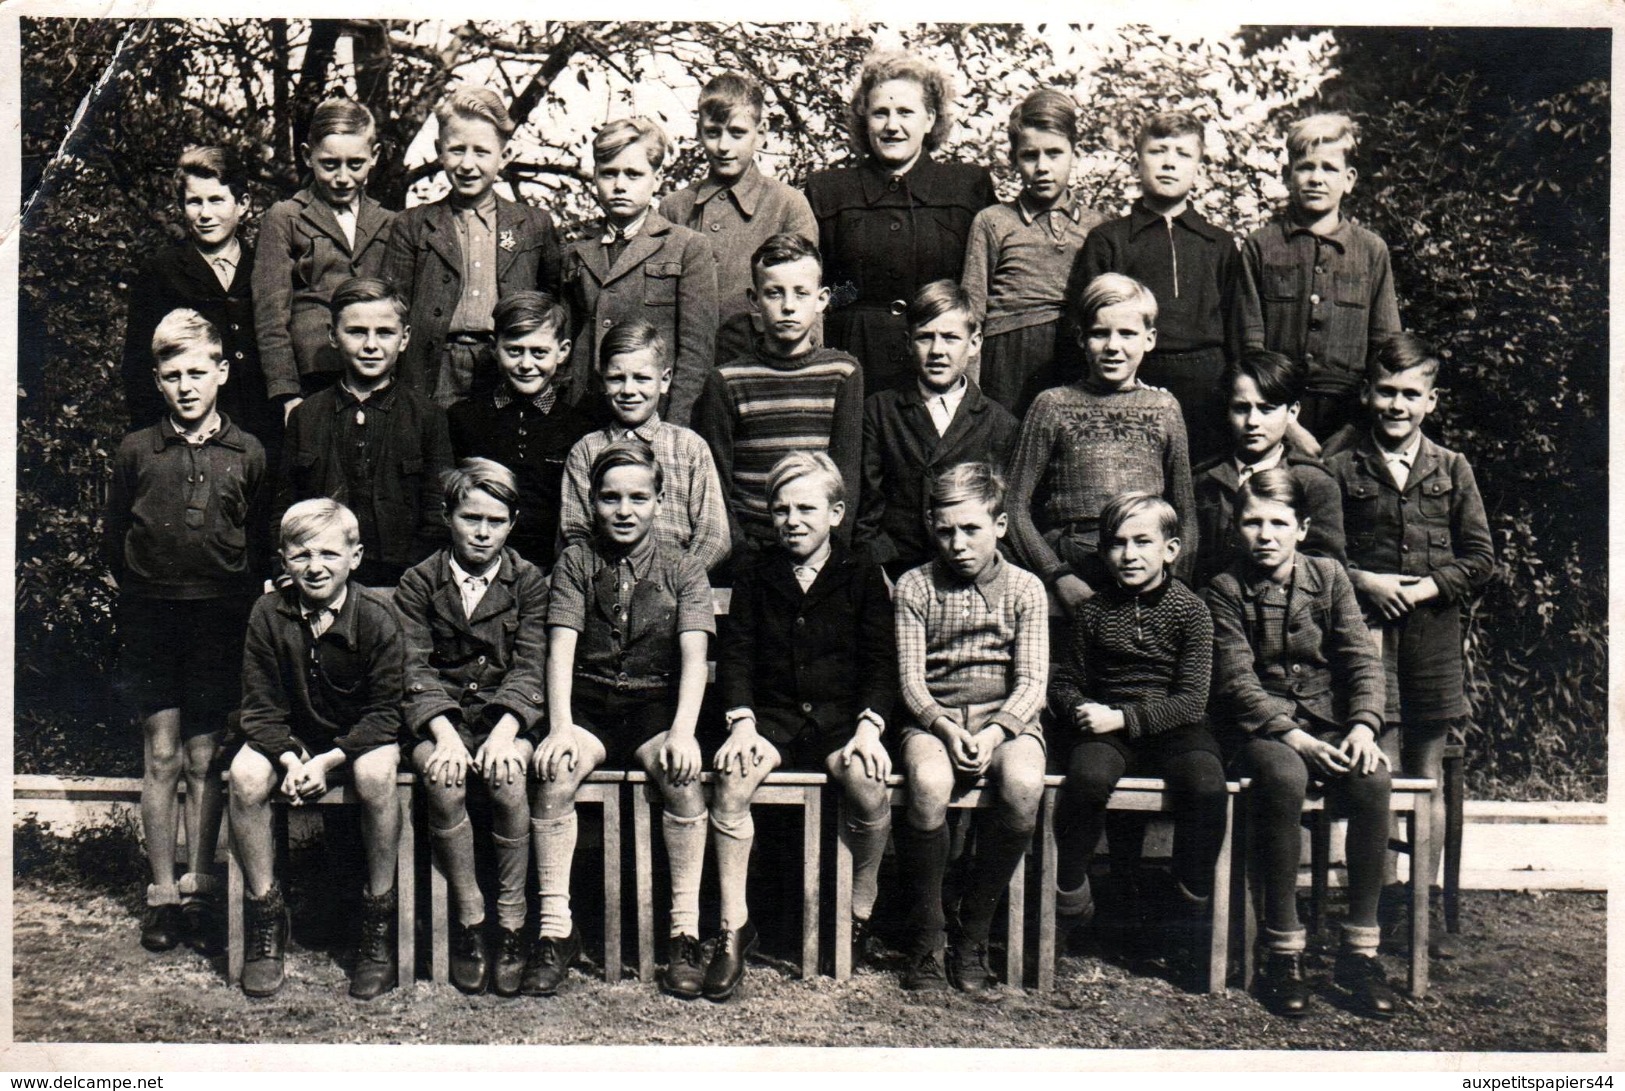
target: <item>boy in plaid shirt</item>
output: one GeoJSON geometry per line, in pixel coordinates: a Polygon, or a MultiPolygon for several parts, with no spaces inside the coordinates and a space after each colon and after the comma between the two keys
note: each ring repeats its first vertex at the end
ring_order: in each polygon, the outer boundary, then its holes
{"type": "Polygon", "coordinates": [[[946,821],[949,798],[984,776],[998,801],[980,827],[947,963],[948,976],[962,992],[983,992],[996,983],[987,961],[988,933],[998,900],[1032,837],[1043,786],[1045,751],[1038,717],[1045,700],[1049,661],[1047,596],[1040,579],[1002,559],[997,547],[1007,530],[1003,481],[986,463],[962,463],[934,480],[927,507],[938,559],[906,573],[896,585],[895,608],[901,697],[911,719],[901,729],[901,766],[908,788],[907,817],[895,830],[911,934],[902,984],[905,989],[943,988],[944,974],[938,955],[946,925],[942,889],[951,844],[946,821]]]}

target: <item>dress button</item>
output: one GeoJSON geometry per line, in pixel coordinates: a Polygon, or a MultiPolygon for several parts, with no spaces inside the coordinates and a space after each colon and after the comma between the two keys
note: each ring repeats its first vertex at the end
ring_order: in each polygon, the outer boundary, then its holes
{"type": "Polygon", "coordinates": [[[235,359],[241,360],[245,358],[245,354],[241,351],[235,353],[235,359]]]}
{"type": "Polygon", "coordinates": [[[813,707],[810,702],[803,702],[800,707],[804,713],[810,713],[813,707]]]}
{"type": "Polygon", "coordinates": [[[476,682],[469,682],[467,688],[471,691],[477,691],[480,685],[476,682]]]}
{"type": "Polygon", "coordinates": [[[613,323],[613,319],[605,318],[602,322],[603,327],[607,329],[612,327],[613,323]]]}
{"type": "Polygon", "coordinates": [[[1300,674],[1302,671],[1302,664],[1293,664],[1291,667],[1291,672],[1295,674],[1300,674]]]}
{"type": "Polygon", "coordinates": [[[798,616],[795,621],[796,626],[805,626],[805,617],[798,616]]]}
{"type": "Polygon", "coordinates": [[[722,225],[719,223],[712,223],[709,228],[714,232],[720,231],[722,225]]]}
{"type": "Polygon", "coordinates": [[[1323,265],[1316,265],[1315,268],[1315,273],[1318,275],[1324,275],[1326,272],[1326,267],[1323,265]]]}
{"type": "Polygon", "coordinates": [[[1318,305],[1321,301],[1321,296],[1317,293],[1313,293],[1310,297],[1311,304],[1318,305]]]}
{"type": "Polygon", "coordinates": [[[890,226],[890,230],[894,232],[900,231],[901,227],[902,226],[898,223],[893,222],[890,226]]]}
{"type": "Polygon", "coordinates": [[[477,658],[477,662],[482,665],[487,662],[487,656],[482,655],[477,658]]]}

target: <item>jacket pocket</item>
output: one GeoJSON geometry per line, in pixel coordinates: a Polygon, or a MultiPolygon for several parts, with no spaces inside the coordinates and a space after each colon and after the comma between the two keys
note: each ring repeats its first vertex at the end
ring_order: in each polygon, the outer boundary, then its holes
{"type": "Polygon", "coordinates": [[[1453,483],[1448,476],[1437,475],[1422,483],[1420,503],[1423,515],[1431,522],[1437,520],[1442,522],[1448,520],[1453,497],[1453,483]]]}
{"type": "Polygon", "coordinates": [[[675,306],[677,302],[679,281],[683,273],[683,265],[677,262],[649,262],[644,265],[643,301],[646,306],[675,306]]]}
{"type": "Polygon", "coordinates": [[[1264,268],[1263,291],[1265,299],[1277,301],[1296,301],[1302,294],[1300,271],[1298,266],[1290,264],[1266,264],[1264,268]]]}
{"type": "Polygon", "coordinates": [[[1334,299],[1339,306],[1365,308],[1369,305],[1369,290],[1368,279],[1364,274],[1356,272],[1343,272],[1334,275],[1334,299]]]}

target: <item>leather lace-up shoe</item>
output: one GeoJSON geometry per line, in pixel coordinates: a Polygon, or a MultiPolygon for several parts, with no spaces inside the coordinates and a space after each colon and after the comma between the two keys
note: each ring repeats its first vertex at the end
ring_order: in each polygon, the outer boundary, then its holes
{"type": "Polygon", "coordinates": [[[684,999],[693,999],[702,995],[705,977],[704,957],[698,938],[684,934],[672,937],[668,964],[662,975],[661,984],[664,990],[674,996],[684,999]]]}
{"type": "Polygon", "coordinates": [[[986,943],[967,943],[952,945],[947,952],[947,975],[952,984],[960,991],[973,994],[985,992],[997,986],[997,980],[988,963],[988,949],[986,943]]]}
{"type": "Polygon", "coordinates": [[[726,922],[706,969],[702,990],[706,999],[718,1002],[726,1001],[735,993],[745,974],[747,958],[758,948],[758,932],[753,920],[747,920],[745,925],[736,929],[729,929],[726,922]]]}
{"type": "Polygon", "coordinates": [[[245,958],[241,980],[242,992],[251,997],[268,997],[277,992],[284,982],[284,957],[289,925],[288,914],[279,884],[273,883],[264,898],[245,897],[245,958]]]}
{"type": "Polygon", "coordinates": [[[451,929],[449,967],[449,976],[453,985],[463,993],[478,994],[485,990],[490,957],[484,921],[473,925],[454,924],[451,929]]]}
{"type": "Polygon", "coordinates": [[[1355,954],[1345,951],[1338,955],[1334,970],[1334,982],[1347,990],[1360,1013],[1376,1018],[1387,1019],[1394,1015],[1398,1006],[1397,994],[1388,983],[1380,960],[1376,957],[1355,954]]]}
{"type": "Polygon", "coordinates": [[[526,946],[521,929],[498,928],[497,937],[497,951],[491,973],[491,988],[498,996],[508,997],[519,995],[527,962],[526,946]]]}
{"type": "Polygon", "coordinates": [[[569,936],[564,938],[550,937],[538,937],[531,946],[529,958],[524,968],[521,990],[526,995],[543,996],[555,995],[568,973],[570,967],[581,954],[581,941],[578,931],[572,926],[569,936]]]}
{"type": "Polygon", "coordinates": [[[1259,996],[1266,1008],[1275,1014],[1291,1018],[1300,1018],[1308,1014],[1309,992],[1304,968],[1302,952],[1268,952],[1265,956],[1262,969],[1259,996]]]}
{"type": "Polygon", "coordinates": [[[911,954],[903,970],[900,984],[903,989],[913,991],[933,991],[945,989],[949,986],[936,950],[911,954]]]}
{"type": "Polygon", "coordinates": [[[150,952],[160,953],[172,950],[180,943],[183,927],[180,904],[148,905],[143,914],[140,938],[141,945],[150,952]]]}
{"type": "Polygon", "coordinates": [[[357,953],[356,966],[349,990],[350,997],[363,1000],[373,999],[395,988],[398,982],[393,933],[397,907],[395,890],[391,889],[387,894],[376,896],[363,893],[361,907],[361,933],[357,953]]]}

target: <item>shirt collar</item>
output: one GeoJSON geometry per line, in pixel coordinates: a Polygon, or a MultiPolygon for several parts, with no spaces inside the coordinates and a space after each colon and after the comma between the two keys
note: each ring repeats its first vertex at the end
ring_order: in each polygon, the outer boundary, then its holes
{"type": "Polygon", "coordinates": [[[1063,213],[1075,223],[1080,221],[1083,208],[1069,186],[1050,209],[1037,209],[1030,205],[1025,192],[1019,194],[1015,203],[1018,213],[1025,224],[1032,225],[1040,216],[1055,212],[1063,213]]]}
{"type": "Polygon", "coordinates": [[[604,232],[599,241],[604,245],[611,245],[619,238],[629,240],[637,236],[643,229],[650,213],[650,209],[646,207],[644,211],[631,223],[622,228],[617,228],[613,223],[606,219],[604,232]]]}
{"type": "Polygon", "coordinates": [[[748,219],[754,216],[766,182],[754,160],[739,177],[731,183],[725,183],[709,176],[698,184],[695,191],[696,206],[703,205],[719,194],[728,193],[743,216],[748,219]]]}
{"type": "Polygon", "coordinates": [[[606,429],[606,434],[613,441],[629,435],[641,439],[652,446],[659,431],[661,420],[658,410],[646,421],[634,428],[626,428],[618,422],[611,423],[606,429]]]}
{"type": "Polygon", "coordinates": [[[497,204],[497,198],[494,190],[488,189],[477,202],[471,205],[457,204],[453,206],[459,217],[471,214],[489,229],[494,229],[497,204]]]}
{"type": "Polygon", "coordinates": [[[550,381],[537,393],[526,398],[521,398],[506,381],[496,387],[493,396],[493,401],[496,408],[501,409],[518,400],[526,401],[541,413],[545,415],[551,412],[555,405],[558,397],[558,387],[550,381]]]}
{"type": "MultiPolygon", "coordinates": [[[[1178,215],[1172,218],[1172,222],[1206,239],[1215,240],[1220,237],[1220,232],[1207,222],[1187,203],[1186,208],[1178,215]]],[[[1137,234],[1150,226],[1164,224],[1169,218],[1151,209],[1143,200],[1138,200],[1132,205],[1129,217],[1131,235],[1137,234]]]]}
{"type": "Polygon", "coordinates": [[[652,530],[625,552],[614,551],[600,543],[596,549],[599,560],[599,572],[616,566],[623,560],[629,563],[635,580],[640,580],[646,577],[652,565],[656,551],[655,534],[652,530]]]}
{"type": "Polygon", "coordinates": [[[475,576],[485,579],[488,585],[494,583],[501,566],[501,558],[500,554],[492,562],[485,571],[478,573],[471,573],[464,569],[448,551],[448,560],[453,580],[460,588],[470,577],[475,576]]]}
{"type": "Polygon", "coordinates": [[[1423,434],[1419,429],[1408,444],[1399,451],[1391,451],[1383,446],[1373,434],[1372,441],[1376,451],[1381,456],[1385,463],[1402,462],[1409,466],[1413,466],[1421,445],[1423,434]]]}
{"type": "Polygon", "coordinates": [[[344,410],[354,406],[363,406],[385,410],[389,409],[393,401],[392,394],[397,387],[392,374],[383,385],[363,396],[352,390],[342,377],[335,385],[338,392],[337,409],[344,410]]]}
{"type": "Polygon", "coordinates": [[[936,598],[943,602],[952,591],[972,587],[979,593],[990,609],[997,609],[1002,598],[1009,566],[1002,555],[996,553],[991,564],[983,571],[973,584],[968,584],[956,574],[939,558],[933,562],[936,598]]]}
{"type": "Polygon", "coordinates": [[[951,401],[962,400],[968,388],[968,376],[962,374],[956,385],[947,392],[939,392],[931,389],[917,379],[916,381],[919,392],[924,402],[928,403],[939,398],[951,401]]]}
{"type": "Polygon", "coordinates": [[[225,424],[225,418],[215,410],[212,425],[207,425],[194,436],[189,436],[171,416],[166,415],[164,419],[174,436],[182,441],[195,446],[202,446],[217,436],[223,431],[225,424]]]}
{"type": "Polygon", "coordinates": [[[242,252],[241,242],[234,236],[221,251],[213,255],[205,254],[200,250],[198,252],[206,264],[212,265],[222,262],[235,270],[241,260],[242,252]]]}
{"type": "Polygon", "coordinates": [[[834,556],[834,542],[831,540],[826,543],[823,556],[815,560],[810,560],[803,562],[798,562],[791,557],[791,566],[793,571],[811,571],[816,577],[834,556]]]}
{"type": "MultiPolygon", "coordinates": [[[[348,582],[335,598],[319,609],[324,609],[330,613],[334,619],[328,630],[329,632],[337,624],[337,620],[348,598],[348,582]]],[[[309,618],[318,608],[308,607],[302,599],[298,599],[296,591],[296,600],[300,617],[309,618]]]]}
{"type": "Polygon", "coordinates": [[[1277,446],[1274,453],[1250,464],[1244,463],[1238,458],[1233,457],[1232,461],[1238,477],[1243,473],[1250,471],[1254,474],[1276,468],[1285,460],[1286,448],[1284,443],[1277,446]]]}
{"type": "Polygon", "coordinates": [[[1353,222],[1347,215],[1341,215],[1337,226],[1330,231],[1322,234],[1311,231],[1309,227],[1296,223],[1288,216],[1281,220],[1283,233],[1288,241],[1297,235],[1306,235],[1317,240],[1323,240],[1333,245],[1340,251],[1346,251],[1353,222]]]}

